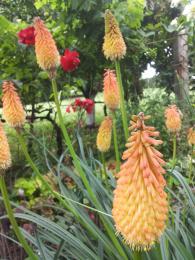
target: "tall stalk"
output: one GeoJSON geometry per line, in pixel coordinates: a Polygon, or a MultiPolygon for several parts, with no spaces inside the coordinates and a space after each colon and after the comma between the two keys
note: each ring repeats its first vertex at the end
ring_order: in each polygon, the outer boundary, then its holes
{"type": "Polygon", "coordinates": [[[172,167],[174,168],[176,164],[176,151],[177,141],[176,134],[174,134],[173,139],[173,157],[172,158],[173,162],[173,166],[172,167]]]}
{"type": "Polygon", "coordinates": [[[192,177],[193,163],[193,155],[194,145],[192,145],[191,154],[190,159],[189,172],[189,180],[190,182],[192,177]]]}
{"type": "Polygon", "coordinates": [[[122,82],[120,67],[120,64],[118,60],[116,60],[115,63],[117,79],[118,84],[119,88],[120,100],[120,107],[122,118],[123,127],[124,131],[125,138],[126,142],[128,138],[128,131],[127,116],[125,106],[124,96],[124,92],[122,82]]]}
{"type": "MultiPolygon", "coordinates": [[[[27,160],[31,167],[34,172],[38,177],[51,193],[51,194],[59,200],[62,204],[63,205],[70,210],[70,208],[68,204],[64,201],[58,193],[56,193],[45,179],[37,167],[32,160],[30,155],[27,149],[24,138],[23,137],[20,132],[20,130],[18,130],[16,131],[18,140],[21,146],[23,152],[27,160]]],[[[71,210],[72,211],[73,211],[72,207],[71,210]]],[[[76,212],[73,213],[76,214],[76,212]]]]}
{"type": "MultiPolygon", "coordinates": [[[[62,115],[60,105],[58,98],[57,86],[55,78],[52,78],[51,80],[55,103],[56,105],[59,122],[60,127],[62,131],[66,144],[68,147],[70,154],[73,159],[73,161],[74,165],[80,176],[82,180],[84,185],[88,191],[89,195],[97,209],[102,209],[101,205],[97,199],[86,177],[85,173],[82,168],[80,164],[79,159],[76,154],[73,147],[66,128],[64,124],[62,115]]],[[[106,231],[110,237],[117,249],[119,253],[123,258],[124,259],[128,259],[125,253],[116,237],[114,232],[113,231],[111,226],[105,217],[100,214],[100,218],[102,221],[104,225],[106,231]]]]}
{"type": "MultiPolygon", "coordinates": [[[[45,179],[37,167],[32,160],[29,153],[28,152],[25,141],[23,137],[20,133],[21,132],[17,131],[17,137],[20,144],[23,152],[28,162],[35,174],[39,177],[42,182],[56,199],[58,199],[61,204],[70,211],[87,230],[91,233],[93,237],[97,239],[101,239],[101,238],[97,232],[86,223],[85,219],[80,216],[73,207],[68,204],[63,198],[66,198],[60,194],[52,189],[52,188],[45,179]]],[[[68,199],[69,198],[65,199],[68,200],[68,199]]],[[[101,213],[101,211],[98,212],[101,213]]],[[[126,259],[125,257],[124,259],[126,259]]],[[[120,253],[120,250],[119,251],[120,253]]],[[[122,253],[121,254],[122,256],[122,253]]]]}
{"type": "Polygon", "coordinates": [[[113,131],[114,147],[115,151],[116,163],[116,171],[119,172],[120,168],[120,158],[118,146],[117,136],[116,123],[116,119],[115,112],[112,113],[113,121],[113,131]]]}
{"type": "Polygon", "coordinates": [[[142,255],[140,251],[133,251],[133,260],[142,260],[142,255]]]}
{"type": "Polygon", "coordinates": [[[103,175],[102,173],[102,180],[104,176],[105,179],[106,187],[108,189],[109,189],[108,180],[107,171],[106,170],[106,166],[104,154],[105,153],[101,152],[101,158],[103,167],[102,171],[103,175]]]}
{"type": "Polygon", "coordinates": [[[14,216],[9,199],[7,190],[4,178],[5,177],[0,174],[0,187],[3,199],[8,216],[13,229],[19,241],[22,245],[25,251],[31,260],[38,260],[38,257],[36,256],[31,248],[26,241],[21,232],[14,216]]]}

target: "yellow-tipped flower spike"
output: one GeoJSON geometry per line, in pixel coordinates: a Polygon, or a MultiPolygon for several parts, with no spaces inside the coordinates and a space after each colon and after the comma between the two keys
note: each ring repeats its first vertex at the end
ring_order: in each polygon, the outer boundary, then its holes
{"type": "Polygon", "coordinates": [[[117,232],[121,234],[126,242],[132,249],[139,250],[149,250],[153,244],[157,241],[165,229],[168,210],[167,196],[164,191],[164,187],[166,183],[162,175],[166,172],[162,167],[165,163],[160,152],[153,147],[162,143],[163,142],[152,137],[159,137],[159,132],[155,131],[155,128],[144,124],[144,121],[150,117],[145,117],[143,113],[141,113],[137,116],[133,116],[130,129],[132,132],[127,144],[126,145],[127,149],[123,154],[122,160],[126,160],[121,167],[120,171],[117,175],[117,185],[114,193],[113,208],[112,212],[117,232]]]}
{"type": "Polygon", "coordinates": [[[58,51],[54,40],[53,39],[51,34],[44,24],[44,22],[38,17],[34,19],[35,35],[35,49],[37,60],[37,62],[42,69],[48,71],[51,77],[55,76],[56,68],[59,66],[60,62],[60,56],[58,51]]]}
{"type": "Polygon", "coordinates": [[[109,70],[108,68],[104,74],[104,91],[103,93],[104,97],[104,101],[106,105],[109,109],[113,111],[117,109],[119,106],[120,98],[119,94],[119,90],[116,78],[115,72],[113,70],[109,70]]]}
{"type": "Polygon", "coordinates": [[[21,127],[23,126],[25,122],[26,114],[23,108],[20,98],[17,93],[16,90],[16,89],[11,81],[4,81],[2,86],[3,94],[2,98],[3,106],[3,115],[6,121],[10,126],[15,127],[21,127]]]}
{"type": "Polygon", "coordinates": [[[105,33],[103,47],[103,52],[106,58],[112,60],[119,59],[119,60],[125,56],[126,52],[126,46],[122,35],[117,22],[110,10],[106,10],[105,15],[105,33]]]}
{"type": "Polygon", "coordinates": [[[109,117],[105,117],[105,118],[102,122],[100,126],[98,131],[97,138],[96,142],[98,150],[101,152],[105,152],[109,150],[111,144],[112,128],[112,118],[108,116],[109,117]]]}
{"type": "MultiPolygon", "coordinates": [[[[10,150],[7,138],[5,133],[1,122],[0,123],[0,169],[1,170],[5,170],[11,166],[11,157],[10,150]]],[[[0,174],[1,174],[1,172],[0,170],[0,174]]]]}
{"type": "Polygon", "coordinates": [[[189,145],[195,145],[195,129],[194,131],[193,127],[189,129],[188,132],[187,138],[189,145]]]}
{"type": "Polygon", "coordinates": [[[181,122],[182,114],[180,110],[178,109],[176,105],[170,105],[170,106],[166,108],[165,113],[166,122],[165,122],[167,129],[171,132],[175,133],[180,131],[181,127],[181,122]]]}

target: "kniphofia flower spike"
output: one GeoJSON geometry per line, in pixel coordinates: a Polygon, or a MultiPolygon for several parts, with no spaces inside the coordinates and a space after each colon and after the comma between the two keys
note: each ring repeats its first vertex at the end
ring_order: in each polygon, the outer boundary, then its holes
{"type": "Polygon", "coordinates": [[[4,81],[2,86],[3,94],[2,98],[3,106],[3,115],[6,121],[10,126],[15,127],[21,127],[23,126],[25,122],[26,114],[25,112],[22,104],[20,98],[17,93],[13,83],[10,81],[4,81]]]}
{"type": "Polygon", "coordinates": [[[106,58],[112,60],[119,59],[119,60],[125,56],[126,52],[126,46],[124,40],[117,22],[110,10],[106,10],[105,15],[105,33],[103,47],[103,52],[106,58]]]}
{"type": "Polygon", "coordinates": [[[96,143],[97,143],[97,147],[100,152],[105,152],[109,150],[111,144],[112,128],[112,118],[108,116],[109,117],[105,117],[105,118],[102,122],[99,128],[96,143]]]}
{"type": "Polygon", "coordinates": [[[34,19],[35,37],[35,50],[36,54],[37,62],[42,69],[48,71],[51,78],[55,76],[56,68],[59,66],[60,62],[60,56],[55,43],[54,39],[53,39],[51,34],[49,31],[46,27],[43,21],[38,17],[34,19]]]}
{"type": "Polygon", "coordinates": [[[11,166],[11,157],[10,150],[6,134],[5,134],[2,123],[0,122],[0,175],[2,171],[1,170],[5,170],[11,166]]]}
{"type": "Polygon", "coordinates": [[[188,130],[188,133],[187,137],[189,145],[195,145],[195,131],[193,127],[192,127],[188,130]]]}
{"type": "Polygon", "coordinates": [[[180,110],[178,109],[176,105],[170,105],[170,106],[166,108],[165,113],[166,122],[165,122],[167,129],[171,132],[176,133],[180,131],[181,127],[181,122],[182,114],[180,110]]]}
{"type": "Polygon", "coordinates": [[[126,145],[127,149],[123,154],[122,159],[126,160],[121,167],[120,171],[117,175],[117,185],[114,193],[113,208],[112,212],[116,228],[118,233],[122,234],[127,244],[129,244],[132,249],[139,250],[149,250],[153,244],[157,241],[165,229],[168,210],[167,196],[164,191],[164,187],[166,183],[162,175],[166,172],[162,167],[165,163],[160,152],[153,147],[162,143],[162,141],[153,138],[159,136],[159,132],[155,131],[155,127],[147,126],[145,125],[144,120],[149,119],[142,112],[137,116],[133,116],[130,129],[132,132],[126,145]]]}
{"type": "Polygon", "coordinates": [[[109,109],[113,111],[116,110],[119,106],[120,101],[119,90],[116,78],[115,72],[113,70],[109,70],[109,69],[105,71],[104,76],[104,89],[103,93],[104,97],[104,102],[109,109]]]}

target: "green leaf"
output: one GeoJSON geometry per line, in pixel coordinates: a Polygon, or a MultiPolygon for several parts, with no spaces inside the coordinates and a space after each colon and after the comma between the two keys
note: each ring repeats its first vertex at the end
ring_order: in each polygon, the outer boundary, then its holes
{"type": "Polygon", "coordinates": [[[174,232],[168,229],[165,232],[165,236],[166,236],[170,243],[174,248],[176,251],[176,252],[180,254],[182,260],[192,260],[194,259],[190,252],[187,250],[186,249],[184,245],[180,242],[178,238],[174,232]]]}

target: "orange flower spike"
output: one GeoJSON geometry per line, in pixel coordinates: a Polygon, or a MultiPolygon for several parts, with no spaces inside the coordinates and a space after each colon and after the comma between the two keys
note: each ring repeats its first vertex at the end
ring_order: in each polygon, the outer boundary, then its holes
{"type": "Polygon", "coordinates": [[[178,109],[176,105],[172,105],[168,107],[167,107],[165,111],[165,115],[166,121],[165,123],[167,128],[170,132],[176,133],[180,131],[181,127],[181,122],[182,114],[180,110],[178,109]]]}
{"type": "Polygon", "coordinates": [[[119,106],[120,99],[118,86],[115,73],[113,70],[109,70],[108,68],[104,74],[104,93],[103,91],[104,98],[104,102],[109,109],[113,111],[117,109],[119,106]]]}
{"type": "MultiPolygon", "coordinates": [[[[2,123],[0,123],[0,169],[1,170],[5,170],[11,166],[11,157],[10,150],[7,138],[3,128],[2,123]]],[[[0,174],[1,174],[1,172],[0,170],[0,174]]]]}
{"type": "Polygon", "coordinates": [[[117,22],[110,10],[106,10],[105,15],[105,33],[103,47],[103,52],[107,60],[108,59],[115,60],[115,59],[119,59],[119,60],[125,56],[126,52],[126,46],[122,35],[117,22]]]}
{"type": "Polygon", "coordinates": [[[105,152],[109,150],[111,144],[112,126],[112,118],[108,116],[109,117],[105,117],[105,118],[102,122],[99,128],[96,143],[97,143],[97,147],[100,152],[105,152]]]}
{"type": "Polygon", "coordinates": [[[190,146],[193,145],[195,145],[195,130],[193,128],[193,127],[189,129],[188,132],[187,139],[190,146]]]}
{"type": "Polygon", "coordinates": [[[3,106],[3,115],[6,121],[10,126],[15,127],[21,127],[23,126],[25,122],[26,114],[23,108],[20,98],[17,93],[13,83],[10,81],[4,81],[2,86],[3,94],[2,98],[3,106]]]}
{"type": "Polygon", "coordinates": [[[60,63],[60,56],[55,43],[54,39],[53,39],[51,34],[47,28],[46,27],[43,21],[38,17],[37,16],[34,20],[35,34],[35,49],[37,60],[37,62],[42,69],[48,71],[52,78],[55,74],[56,70],[60,63]]]}
{"type": "Polygon", "coordinates": [[[165,163],[162,158],[162,154],[160,153],[153,147],[161,143],[161,141],[151,138],[159,135],[159,133],[155,131],[155,128],[144,124],[144,120],[148,119],[142,112],[138,116],[134,116],[130,127],[133,131],[128,141],[127,147],[131,147],[123,155],[123,159],[126,160],[121,167],[120,171],[117,175],[118,179],[116,188],[114,192],[113,208],[112,212],[117,232],[121,234],[126,242],[132,249],[139,250],[149,250],[156,241],[158,241],[165,228],[168,212],[168,207],[167,196],[164,189],[166,182],[163,176],[165,170],[161,167],[165,163]]]}

